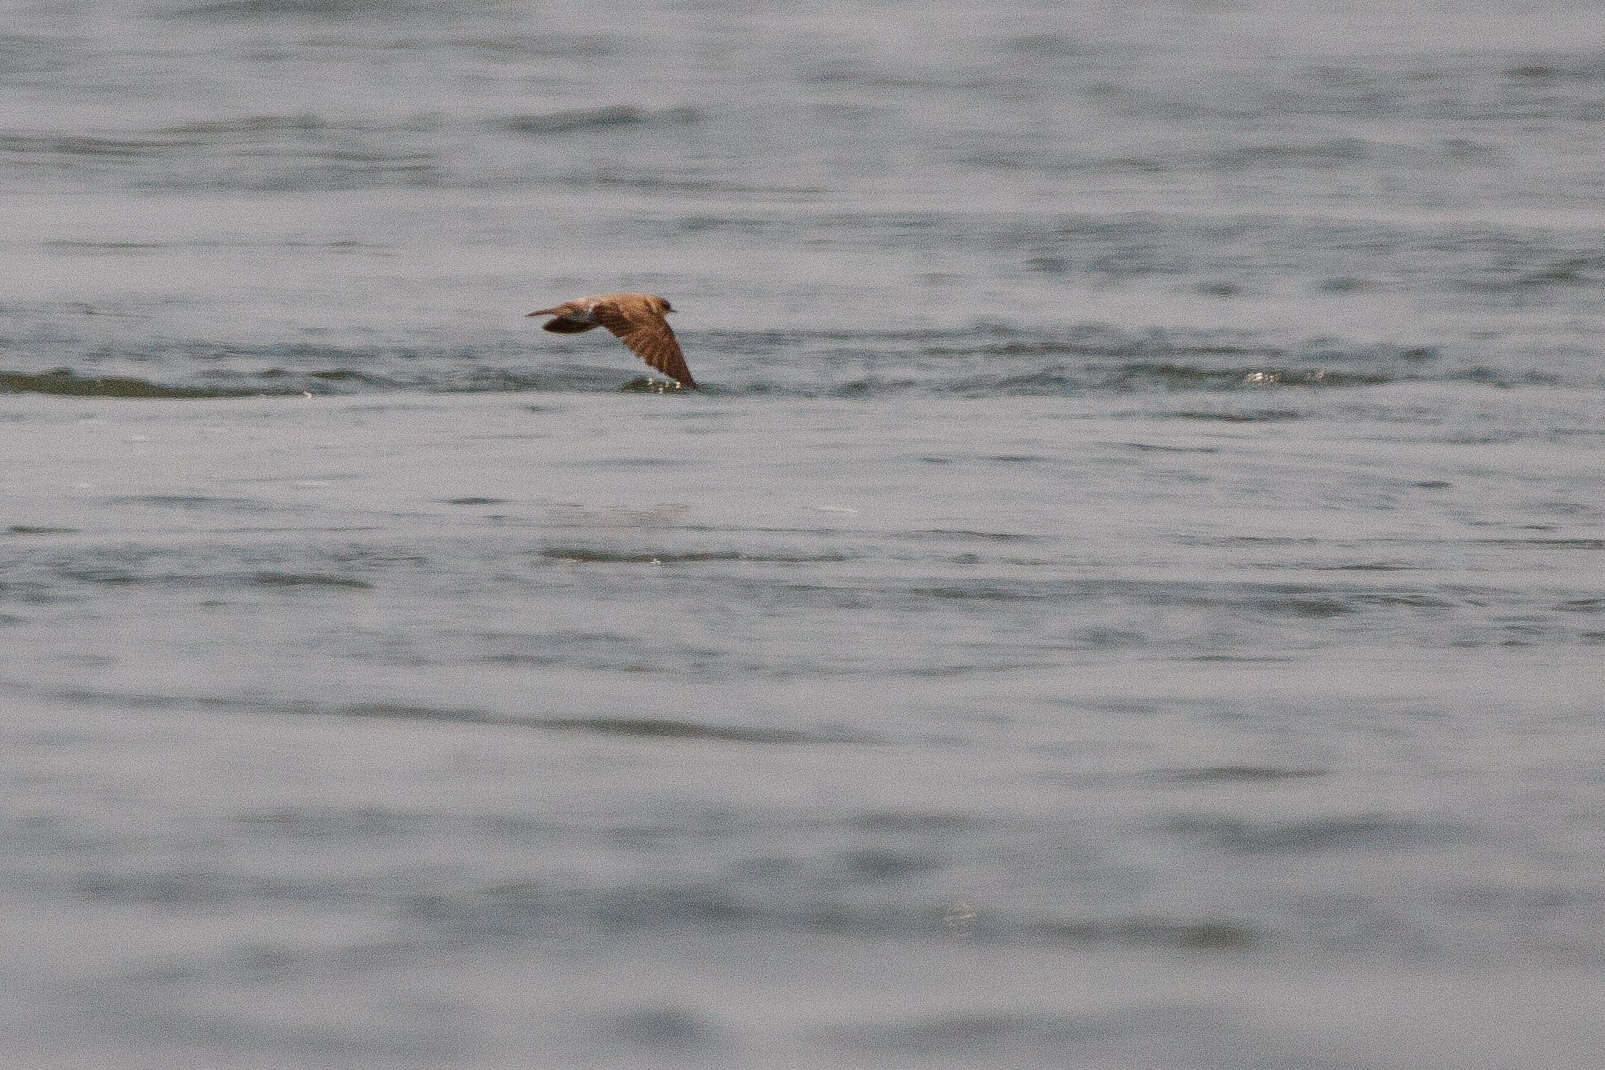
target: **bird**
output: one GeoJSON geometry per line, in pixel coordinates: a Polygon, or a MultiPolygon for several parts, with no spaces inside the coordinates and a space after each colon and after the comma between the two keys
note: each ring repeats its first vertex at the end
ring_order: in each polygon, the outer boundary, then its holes
{"type": "Polygon", "coordinates": [[[542,326],[545,330],[557,333],[580,333],[598,326],[604,326],[648,365],[673,379],[685,388],[697,389],[675,336],[664,317],[673,310],[669,301],[661,297],[637,293],[610,293],[571,300],[555,306],[529,313],[528,317],[549,316],[555,317],[542,326]]]}

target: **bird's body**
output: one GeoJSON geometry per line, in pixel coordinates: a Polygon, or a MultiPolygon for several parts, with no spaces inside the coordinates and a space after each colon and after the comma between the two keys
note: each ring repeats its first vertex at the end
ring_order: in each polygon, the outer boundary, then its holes
{"type": "Polygon", "coordinates": [[[545,330],[560,333],[578,333],[600,326],[605,327],[648,365],[688,388],[696,388],[677,341],[664,316],[673,310],[668,301],[660,297],[635,293],[611,293],[572,300],[553,307],[532,312],[529,316],[551,316],[555,318],[543,325],[545,330]]]}

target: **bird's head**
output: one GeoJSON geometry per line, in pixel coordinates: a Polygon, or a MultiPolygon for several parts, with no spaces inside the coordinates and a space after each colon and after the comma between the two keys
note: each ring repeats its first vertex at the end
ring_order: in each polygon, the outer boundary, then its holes
{"type": "Polygon", "coordinates": [[[660,297],[654,297],[653,299],[656,309],[659,313],[665,315],[674,311],[669,301],[660,297]]]}

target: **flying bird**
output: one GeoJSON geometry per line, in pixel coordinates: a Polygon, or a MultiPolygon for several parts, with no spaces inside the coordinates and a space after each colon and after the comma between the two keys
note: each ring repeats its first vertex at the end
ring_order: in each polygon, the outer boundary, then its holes
{"type": "Polygon", "coordinates": [[[697,388],[675,337],[664,316],[673,310],[669,302],[661,297],[634,293],[612,293],[573,300],[527,315],[555,317],[543,325],[544,330],[559,333],[580,333],[598,326],[604,326],[648,365],[688,388],[697,388]]]}

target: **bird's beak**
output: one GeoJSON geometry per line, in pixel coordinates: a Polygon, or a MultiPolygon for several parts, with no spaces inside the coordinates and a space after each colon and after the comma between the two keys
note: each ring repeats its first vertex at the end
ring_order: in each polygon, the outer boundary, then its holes
{"type": "Polygon", "coordinates": [[[540,312],[532,312],[527,314],[526,313],[526,318],[538,316],[544,314],[540,312]]]}

